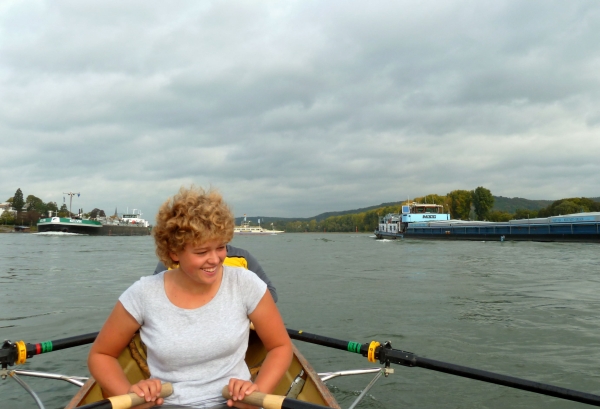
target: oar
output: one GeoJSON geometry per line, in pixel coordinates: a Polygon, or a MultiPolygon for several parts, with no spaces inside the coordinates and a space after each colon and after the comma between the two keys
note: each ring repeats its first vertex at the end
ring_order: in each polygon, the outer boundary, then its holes
{"type": "Polygon", "coordinates": [[[59,350],[82,345],[93,343],[99,333],[97,332],[60,339],[47,341],[35,344],[26,343],[22,341],[13,342],[6,340],[0,349],[0,364],[3,369],[16,364],[21,364],[25,363],[26,359],[40,354],[59,350]]]}
{"type": "MultiPolygon", "coordinates": [[[[134,393],[127,393],[129,394],[115,396],[110,398],[86,405],[78,407],[78,409],[127,409],[133,406],[140,405],[146,402],[144,397],[141,397],[134,393]]],[[[163,383],[161,389],[159,396],[162,398],[166,397],[172,394],[173,390],[171,383],[163,383]]]]}
{"type": "Polygon", "coordinates": [[[421,357],[409,352],[393,349],[389,343],[382,345],[375,341],[363,344],[355,342],[341,340],[295,330],[287,329],[289,335],[293,339],[360,354],[368,358],[372,362],[378,361],[383,364],[392,363],[412,367],[419,367],[482,381],[537,393],[596,406],[600,406],[600,396],[592,394],[504,375],[421,357]]]}
{"type": "MultiPolygon", "coordinates": [[[[274,395],[258,392],[254,392],[242,399],[240,402],[266,409],[326,409],[328,407],[294,399],[288,398],[284,396],[274,395]]],[[[222,388],[222,396],[227,399],[231,399],[231,395],[229,394],[228,385],[222,388]]]]}

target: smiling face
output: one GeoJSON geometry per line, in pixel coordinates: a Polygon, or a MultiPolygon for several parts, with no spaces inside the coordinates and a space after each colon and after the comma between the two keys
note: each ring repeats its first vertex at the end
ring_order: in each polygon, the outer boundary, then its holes
{"type": "Polygon", "coordinates": [[[179,268],[192,282],[202,285],[211,285],[218,281],[222,273],[222,268],[223,262],[227,255],[226,244],[219,240],[214,240],[199,244],[187,244],[183,250],[179,252],[170,254],[173,261],[179,263],[179,268]]]}

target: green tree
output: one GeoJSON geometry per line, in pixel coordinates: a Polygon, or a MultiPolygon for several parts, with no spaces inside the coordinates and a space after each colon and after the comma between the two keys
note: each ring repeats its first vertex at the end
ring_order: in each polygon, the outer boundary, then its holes
{"type": "Polygon", "coordinates": [[[371,232],[375,230],[378,226],[379,222],[379,217],[376,212],[377,211],[368,211],[367,213],[366,211],[363,221],[363,227],[362,231],[366,231],[371,232]]]}
{"type": "Polygon", "coordinates": [[[537,210],[523,209],[517,209],[514,215],[515,220],[516,219],[524,219],[537,218],[538,216],[538,212],[537,210]]]}
{"type": "Polygon", "coordinates": [[[513,219],[513,215],[507,212],[493,210],[488,213],[487,221],[498,222],[506,222],[512,219],[513,219]]]}
{"type": "Polygon", "coordinates": [[[569,200],[565,200],[553,209],[553,215],[562,215],[575,213],[584,212],[588,210],[574,202],[569,200]]]}
{"type": "Polygon", "coordinates": [[[446,196],[442,196],[435,194],[431,194],[424,196],[415,198],[415,202],[419,203],[434,204],[444,205],[446,202],[446,196]]]}
{"type": "Polygon", "coordinates": [[[22,210],[23,212],[23,210],[25,203],[23,196],[23,194],[20,188],[18,188],[13,197],[12,203],[12,207],[16,210],[18,215],[19,215],[22,210]]]}
{"type": "Polygon", "coordinates": [[[35,210],[31,210],[24,212],[24,213],[21,218],[21,222],[25,225],[29,225],[31,226],[35,225],[42,215],[37,211],[35,210]]]}
{"type": "Polygon", "coordinates": [[[547,217],[559,215],[563,215],[573,213],[588,212],[592,211],[593,212],[600,211],[600,203],[587,198],[580,197],[582,198],[566,198],[555,201],[548,207],[539,210],[538,217],[547,217]]]}
{"type": "Polygon", "coordinates": [[[58,216],[61,217],[70,217],[68,208],[67,207],[65,203],[64,202],[58,211],[58,216]]]}
{"type": "Polygon", "coordinates": [[[15,223],[15,218],[14,214],[10,211],[4,211],[0,216],[0,224],[5,225],[14,225],[15,223]]]}
{"type": "Polygon", "coordinates": [[[474,209],[476,216],[477,220],[484,220],[488,218],[489,213],[492,208],[494,203],[494,199],[492,194],[490,190],[483,187],[477,187],[472,193],[472,198],[474,209]]]}
{"type": "Polygon", "coordinates": [[[57,214],[59,209],[56,202],[51,202],[51,201],[47,203],[46,204],[46,210],[48,211],[52,211],[54,214],[55,215],[57,214]]]}
{"type": "Polygon", "coordinates": [[[471,210],[472,198],[472,192],[465,190],[454,190],[447,194],[449,201],[450,212],[452,218],[465,220],[469,219],[469,215],[471,210]]]}
{"type": "Polygon", "coordinates": [[[47,209],[46,204],[39,198],[33,195],[28,195],[25,202],[25,210],[30,211],[35,211],[41,214],[45,213],[47,209]]]}

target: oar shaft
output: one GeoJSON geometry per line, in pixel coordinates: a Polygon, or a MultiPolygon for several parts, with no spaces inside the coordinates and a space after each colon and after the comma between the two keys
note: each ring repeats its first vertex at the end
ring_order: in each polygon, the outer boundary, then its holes
{"type": "Polygon", "coordinates": [[[96,339],[98,332],[43,342],[35,344],[26,343],[19,341],[13,343],[8,340],[4,342],[0,348],[0,367],[5,368],[12,365],[24,363],[26,359],[40,354],[92,343],[96,339]]]}
{"type": "MultiPolygon", "coordinates": [[[[77,409],[126,409],[146,403],[145,398],[141,397],[134,393],[130,393],[128,394],[115,396],[110,398],[79,407],[77,409]]],[[[159,397],[164,398],[171,395],[173,391],[172,384],[170,383],[163,383],[159,397]]]]}
{"type": "MultiPolygon", "coordinates": [[[[268,409],[324,409],[328,407],[307,402],[289,398],[283,396],[267,394],[259,392],[253,392],[240,401],[244,403],[268,409]]],[[[222,390],[223,397],[227,399],[231,399],[231,395],[229,393],[228,386],[225,386],[222,390]]]]}
{"type": "Polygon", "coordinates": [[[336,349],[362,354],[366,356],[368,348],[368,344],[362,344],[350,341],[346,341],[305,332],[291,329],[288,328],[287,331],[290,337],[290,338],[336,349]]]}
{"type": "Polygon", "coordinates": [[[83,345],[93,343],[99,332],[95,332],[66,338],[42,342],[35,344],[27,344],[27,348],[28,358],[31,350],[31,356],[35,355],[69,348],[83,345]]]}
{"type": "MultiPolygon", "coordinates": [[[[588,393],[537,382],[500,374],[420,357],[410,352],[387,348],[378,346],[374,357],[383,363],[387,361],[405,366],[413,367],[414,366],[482,381],[537,393],[596,406],[600,406],[600,396],[588,393]]],[[[289,329],[288,334],[293,339],[357,353],[367,356],[369,343],[360,344],[355,342],[336,339],[289,329]]]]}
{"type": "Polygon", "coordinates": [[[536,382],[514,377],[448,363],[420,357],[416,357],[416,364],[415,366],[436,371],[455,375],[486,382],[505,386],[528,391],[596,406],[600,406],[600,396],[547,384],[536,382]]]}

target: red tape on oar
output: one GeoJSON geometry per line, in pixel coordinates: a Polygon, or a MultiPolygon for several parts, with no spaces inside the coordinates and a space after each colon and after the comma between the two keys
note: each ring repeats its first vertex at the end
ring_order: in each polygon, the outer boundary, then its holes
{"type": "MultiPolygon", "coordinates": [[[[284,396],[275,395],[258,392],[253,392],[240,401],[244,403],[268,409],[323,409],[328,407],[294,399],[288,398],[284,396]]],[[[222,390],[223,397],[227,399],[231,399],[231,395],[229,393],[229,387],[225,386],[222,390]]]]}
{"type": "MultiPolygon", "coordinates": [[[[134,393],[130,393],[128,394],[115,396],[101,401],[78,407],[78,409],[128,409],[134,406],[140,405],[146,402],[144,397],[141,397],[134,393]]],[[[160,397],[163,398],[169,396],[173,393],[172,383],[163,383],[161,388],[160,397]]]]}

